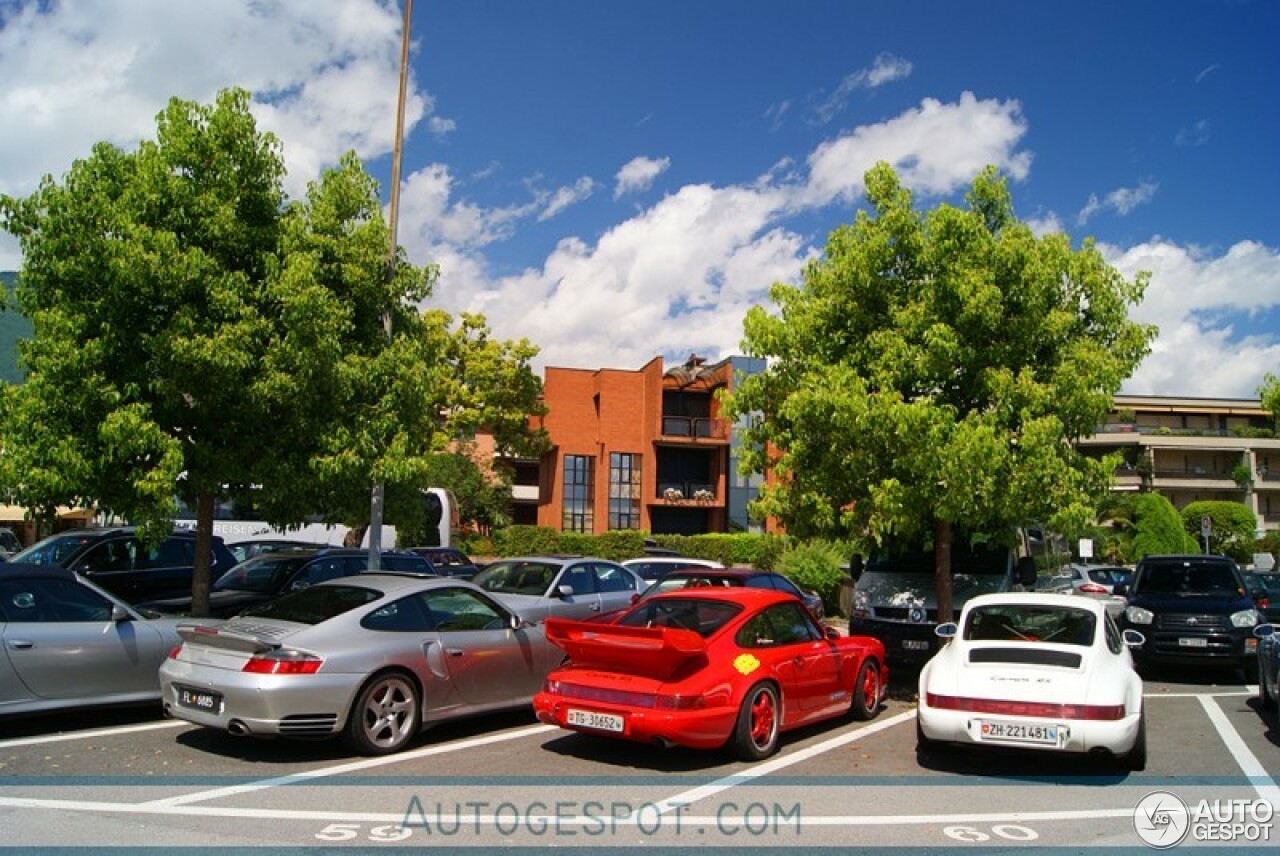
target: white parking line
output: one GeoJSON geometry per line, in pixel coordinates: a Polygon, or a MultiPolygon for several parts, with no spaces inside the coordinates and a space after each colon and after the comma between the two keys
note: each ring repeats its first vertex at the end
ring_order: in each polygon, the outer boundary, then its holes
{"type": "Polygon", "coordinates": [[[0,750],[17,747],[111,736],[147,731],[188,726],[187,722],[172,720],[112,728],[98,729],[86,731],[37,737],[0,740],[0,750]]]}
{"type": "Polygon", "coordinates": [[[1249,777],[1254,788],[1260,798],[1269,802],[1275,810],[1280,811],[1280,789],[1257,758],[1250,750],[1214,699],[1208,695],[1201,698],[1201,704],[1218,733],[1242,772],[1249,777]]]}
{"type": "Polygon", "coordinates": [[[312,780],[339,775],[472,748],[504,742],[555,730],[556,726],[541,724],[524,728],[492,735],[425,747],[420,749],[369,759],[217,789],[146,802],[142,806],[159,808],[177,806],[187,806],[194,803],[283,786],[300,784],[312,780]]]}

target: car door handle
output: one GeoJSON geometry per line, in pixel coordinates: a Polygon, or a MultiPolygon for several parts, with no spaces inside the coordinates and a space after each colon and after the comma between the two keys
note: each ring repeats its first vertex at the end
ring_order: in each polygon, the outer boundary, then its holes
{"type": "Polygon", "coordinates": [[[452,648],[448,648],[446,651],[450,657],[459,657],[463,656],[464,652],[462,649],[452,648]]]}
{"type": "Polygon", "coordinates": [[[596,612],[600,611],[601,607],[599,603],[593,603],[588,607],[592,611],[596,611],[596,612]]]}
{"type": "Polygon", "coordinates": [[[27,650],[35,647],[34,642],[28,640],[14,639],[8,642],[9,647],[16,650],[27,650]]]}

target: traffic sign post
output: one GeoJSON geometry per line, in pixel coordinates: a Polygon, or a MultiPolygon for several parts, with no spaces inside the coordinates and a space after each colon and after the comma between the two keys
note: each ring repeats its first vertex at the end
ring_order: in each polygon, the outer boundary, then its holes
{"type": "Polygon", "coordinates": [[[1212,518],[1208,515],[1203,515],[1201,522],[1201,534],[1204,541],[1204,551],[1205,555],[1209,555],[1210,551],[1209,541],[1212,530],[1212,518]]]}

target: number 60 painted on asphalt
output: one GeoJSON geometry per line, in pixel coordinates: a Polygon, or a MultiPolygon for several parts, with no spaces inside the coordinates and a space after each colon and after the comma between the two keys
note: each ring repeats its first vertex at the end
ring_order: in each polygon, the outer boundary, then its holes
{"type": "MultiPolygon", "coordinates": [[[[1031,829],[1023,826],[1005,824],[990,827],[990,832],[998,837],[1013,841],[1031,841],[1038,839],[1038,833],[1031,829]]],[[[985,842],[991,840],[991,835],[969,826],[948,826],[943,829],[944,834],[953,839],[965,842],[985,842]]]]}

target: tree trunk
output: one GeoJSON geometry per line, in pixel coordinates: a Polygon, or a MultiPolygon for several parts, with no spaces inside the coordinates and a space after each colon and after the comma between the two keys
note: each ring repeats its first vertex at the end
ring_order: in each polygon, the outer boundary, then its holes
{"type": "Polygon", "coordinates": [[[934,542],[936,586],[937,622],[944,623],[952,621],[953,615],[952,595],[953,591],[951,571],[952,537],[951,524],[947,521],[935,518],[934,525],[934,542]]]}
{"type": "Polygon", "coordinates": [[[213,520],[216,498],[212,492],[202,491],[197,495],[197,519],[194,565],[192,581],[192,593],[191,614],[196,617],[206,617],[209,613],[210,605],[211,569],[213,530],[213,520]]]}

